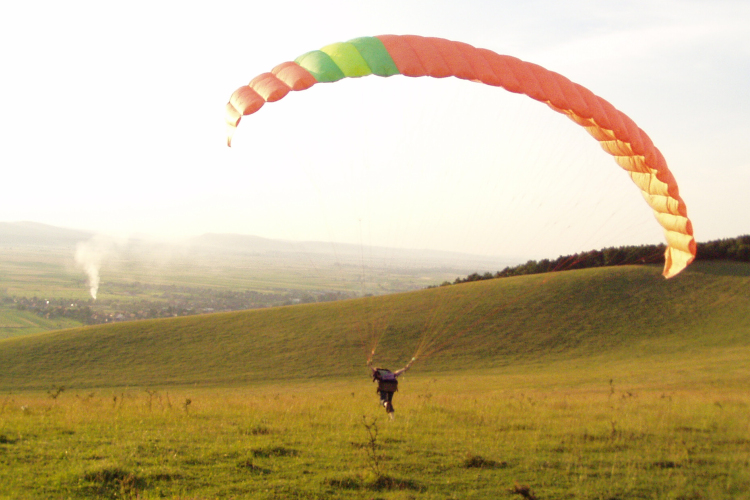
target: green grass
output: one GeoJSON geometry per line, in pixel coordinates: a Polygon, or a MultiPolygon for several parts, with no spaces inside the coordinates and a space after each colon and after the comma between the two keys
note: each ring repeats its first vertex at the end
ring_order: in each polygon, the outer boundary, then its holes
{"type": "Polygon", "coordinates": [[[45,388],[53,384],[82,387],[182,384],[220,385],[326,376],[346,377],[359,375],[372,338],[382,336],[375,361],[392,367],[404,363],[427,341],[444,350],[421,359],[418,368],[423,372],[472,368],[491,369],[521,363],[590,358],[597,355],[612,359],[651,358],[679,359],[712,351],[746,347],[750,328],[750,266],[743,264],[698,263],[674,280],[663,280],[656,267],[628,267],[588,270],[478,282],[408,293],[338,302],[149,321],[132,322],[33,335],[0,341],[0,389],[45,388]]]}
{"type": "Polygon", "coordinates": [[[288,498],[475,499],[512,497],[508,490],[527,485],[537,498],[622,499],[640,498],[657,499],[750,498],[750,455],[747,425],[750,397],[737,379],[717,390],[714,379],[684,381],[671,366],[637,368],[635,364],[579,366],[565,362],[557,365],[516,368],[493,373],[471,372],[436,376],[406,375],[396,398],[396,420],[387,420],[368,380],[315,380],[229,389],[181,388],[66,390],[54,400],[42,393],[8,394],[0,402],[0,498],[155,498],[192,499],[237,498],[269,499],[288,498]],[[378,427],[374,444],[363,423],[378,427]]]}
{"type": "Polygon", "coordinates": [[[46,295],[58,297],[83,298],[89,294],[85,282],[85,275],[75,268],[73,249],[68,249],[64,254],[57,249],[21,248],[14,249],[0,248],[0,275],[2,279],[0,295],[37,296],[42,297],[46,295]]]}
{"type": "Polygon", "coordinates": [[[5,307],[0,303],[0,339],[13,337],[35,333],[39,333],[57,329],[72,328],[82,326],[78,322],[64,318],[48,319],[42,318],[28,311],[20,311],[14,308],[5,307]]]}
{"type": "Polygon", "coordinates": [[[750,265],[699,262],[674,280],[663,280],[655,267],[621,267],[479,282],[409,293],[340,302],[91,327],[0,340],[0,498],[263,499],[298,498],[459,499],[522,498],[521,491],[540,499],[750,499],[750,394],[750,265]],[[396,420],[386,419],[364,365],[371,332],[382,336],[375,360],[396,368],[426,341],[445,348],[421,359],[404,377],[395,399],[396,420]],[[374,440],[364,427],[374,423],[378,432],[374,440]]]}

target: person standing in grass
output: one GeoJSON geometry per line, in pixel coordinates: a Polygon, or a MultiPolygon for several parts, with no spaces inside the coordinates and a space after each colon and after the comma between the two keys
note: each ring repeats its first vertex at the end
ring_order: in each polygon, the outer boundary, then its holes
{"type": "Polygon", "coordinates": [[[368,359],[367,365],[371,369],[373,380],[378,382],[377,391],[380,397],[381,403],[385,408],[388,415],[392,418],[394,410],[392,402],[394,393],[398,390],[398,377],[410,368],[415,359],[413,357],[406,366],[394,372],[385,368],[373,367],[371,359],[368,359]]]}

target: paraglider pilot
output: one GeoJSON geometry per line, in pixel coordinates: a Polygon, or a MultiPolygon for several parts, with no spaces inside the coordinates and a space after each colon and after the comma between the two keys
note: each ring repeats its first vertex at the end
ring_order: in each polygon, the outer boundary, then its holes
{"type": "Polygon", "coordinates": [[[398,377],[410,368],[415,359],[413,357],[406,366],[394,372],[385,368],[373,367],[371,358],[367,363],[372,372],[373,382],[378,381],[377,391],[380,397],[381,403],[385,408],[390,417],[393,418],[393,414],[394,410],[392,402],[394,393],[398,390],[398,377]]]}

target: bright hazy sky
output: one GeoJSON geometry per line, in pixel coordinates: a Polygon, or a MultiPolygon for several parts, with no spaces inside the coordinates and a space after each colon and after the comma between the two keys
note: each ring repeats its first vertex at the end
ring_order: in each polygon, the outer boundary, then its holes
{"type": "Polygon", "coordinates": [[[527,97],[454,79],[363,78],[319,85],[271,104],[242,121],[231,149],[225,145],[224,104],[236,88],[278,64],[334,42],[382,34],[412,34],[448,38],[534,62],[587,87],[630,116],[661,149],[679,185],[699,242],[750,233],[750,29],[750,1],[733,1],[452,1],[219,1],[77,1],[4,2],[0,8],[1,60],[0,122],[2,182],[0,221],[31,221],[120,235],[137,234],[171,237],[220,232],[299,240],[310,239],[539,258],[604,246],[663,242],[661,230],[629,178],[580,127],[527,97]]]}

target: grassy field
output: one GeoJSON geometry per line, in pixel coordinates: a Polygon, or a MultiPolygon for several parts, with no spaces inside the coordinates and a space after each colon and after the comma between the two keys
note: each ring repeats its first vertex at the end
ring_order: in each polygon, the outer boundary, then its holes
{"type": "MultiPolygon", "coordinates": [[[[0,403],[0,498],[152,498],[195,499],[236,498],[281,499],[287,498],[472,499],[524,497],[542,499],[750,499],[750,453],[748,380],[723,369],[721,376],[686,372],[697,360],[648,367],[638,363],[563,363],[521,366],[492,372],[472,371],[434,376],[405,375],[396,398],[396,419],[386,419],[368,380],[315,380],[230,388],[120,388],[62,392],[6,394],[0,403]]],[[[747,349],[733,358],[721,356],[701,361],[717,368],[727,362],[747,362],[747,349]]]]}
{"type": "MultiPolygon", "coordinates": [[[[308,290],[367,291],[374,294],[390,293],[426,287],[434,283],[456,279],[458,271],[438,268],[420,269],[399,264],[397,260],[366,261],[367,269],[355,258],[333,257],[311,253],[267,255],[263,254],[218,252],[212,253],[192,253],[187,250],[173,250],[160,253],[156,251],[123,252],[107,256],[101,266],[101,298],[109,298],[107,284],[141,282],[156,285],[168,285],[262,291],[283,289],[308,290]]],[[[89,295],[86,275],[74,260],[75,248],[43,247],[0,247],[0,274],[3,278],[0,295],[31,296],[79,299],[87,299],[89,295]]]]}
{"type": "Polygon", "coordinates": [[[75,321],[64,318],[57,318],[53,320],[42,318],[28,311],[20,311],[14,308],[0,306],[0,339],[67,328],[81,327],[81,324],[75,321]]]}
{"type": "Polygon", "coordinates": [[[598,269],[470,283],[417,292],[340,302],[92,327],[0,340],[0,498],[161,498],[184,499],[245,498],[481,499],[487,498],[586,499],[748,499],[750,492],[750,265],[700,262],[676,279],[663,280],[654,266],[598,269]],[[375,361],[394,368],[402,364],[423,344],[445,347],[420,359],[402,381],[393,422],[385,417],[364,366],[369,341],[382,335],[375,361]]]}

